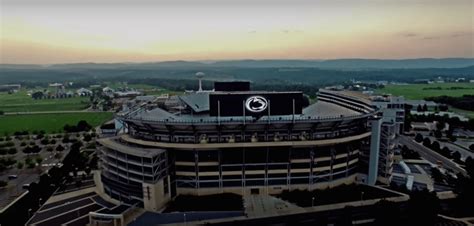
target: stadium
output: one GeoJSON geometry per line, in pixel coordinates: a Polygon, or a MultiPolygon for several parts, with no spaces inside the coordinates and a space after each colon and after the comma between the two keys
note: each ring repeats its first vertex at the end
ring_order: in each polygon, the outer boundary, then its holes
{"type": "MultiPolygon", "coordinates": [[[[123,127],[120,133],[100,139],[100,171],[94,176],[100,192],[113,199],[125,203],[136,203],[148,210],[159,210],[174,197],[181,194],[202,195],[223,193],[252,194],[278,194],[284,190],[325,188],[339,185],[343,183],[366,182],[370,179],[369,167],[374,160],[370,153],[375,139],[380,139],[380,134],[373,134],[375,121],[379,121],[376,110],[368,99],[361,95],[325,89],[320,90],[317,102],[311,104],[301,92],[283,92],[251,91],[249,82],[215,82],[214,90],[190,92],[159,102],[150,101],[128,109],[116,115],[116,121],[123,127]]],[[[378,150],[373,156],[378,159],[378,150]]],[[[376,168],[372,174],[377,174],[376,168]]]]}

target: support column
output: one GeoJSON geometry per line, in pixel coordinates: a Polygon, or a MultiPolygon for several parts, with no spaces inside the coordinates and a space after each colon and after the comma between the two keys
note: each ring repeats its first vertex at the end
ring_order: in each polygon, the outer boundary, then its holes
{"type": "Polygon", "coordinates": [[[377,179],[378,173],[379,151],[380,153],[380,136],[381,124],[382,122],[381,117],[376,116],[370,120],[371,126],[372,136],[371,134],[370,149],[369,162],[368,177],[367,184],[370,185],[375,185],[377,179]]]}

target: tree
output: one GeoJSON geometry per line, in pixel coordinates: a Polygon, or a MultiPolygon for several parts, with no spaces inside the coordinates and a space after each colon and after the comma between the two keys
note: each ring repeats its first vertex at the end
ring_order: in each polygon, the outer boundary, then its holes
{"type": "Polygon", "coordinates": [[[430,147],[431,145],[431,140],[427,137],[423,139],[423,145],[426,147],[430,147]]]}
{"type": "Polygon", "coordinates": [[[91,129],[93,127],[84,120],[82,120],[78,122],[77,127],[78,131],[87,131],[91,129]]]}
{"type": "Polygon", "coordinates": [[[83,139],[85,139],[83,140],[87,142],[91,141],[92,138],[90,134],[85,134],[83,139]]]}
{"type": "Polygon", "coordinates": [[[41,144],[46,145],[50,144],[49,143],[49,140],[46,136],[45,138],[41,140],[41,144]]]}
{"type": "Polygon", "coordinates": [[[43,160],[43,159],[41,156],[37,156],[36,159],[36,163],[37,161],[38,165],[42,165],[41,164],[43,160]]]}
{"type": "Polygon", "coordinates": [[[442,183],[443,181],[444,176],[443,175],[440,170],[436,167],[432,167],[431,172],[431,177],[434,181],[438,183],[442,183]]]}
{"type": "Polygon", "coordinates": [[[85,170],[84,170],[87,175],[89,175],[91,172],[91,168],[90,167],[86,167],[85,170]]]}
{"type": "MultiPolygon", "coordinates": [[[[375,214],[375,220],[374,225],[394,226],[401,225],[400,218],[398,217],[392,217],[395,216],[400,216],[400,209],[398,205],[396,203],[382,199],[376,203],[375,202],[375,207],[374,209],[376,213],[375,214]]],[[[351,225],[353,224],[348,224],[351,225]]]]}
{"type": "Polygon", "coordinates": [[[474,161],[469,155],[465,160],[465,164],[466,170],[468,174],[471,178],[474,177],[474,161]]]}
{"type": "Polygon", "coordinates": [[[6,187],[8,184],[8,182],[6,181],[0,180],[0,188],[6,187]]]}
{"type": "Polygon", "coordinates": [[[460,162],[461,160],[461,154],[459,152],[455,151],[452,155],[453,160],[456,162],[460,162]]]}
{"type": "Polygon", "coordinates": [[[442,134],[441,130],[436,130],[435,129],[434,136],[439,139],[440,138],[442,137],[442,134]]]}
{"type": "Polygon", "coordinates": [[[441,130],[440,131],[444,129],[445,127],[445,122],[443,121],[438,121],[437,120],[436,125],[437,130],[441,130]]]}
{"type": "Polygon", "coordinates": [[[441,151],[440,150],[440,145],[438,141],[434,141],[431,145],[431,149],[437,152],[441,151]]]}
{"type": "Polygon", "coordinates": [[[28,154],[32,153],[32,148],[29,146],[28,146],[23,149],[23,153],[28,154]]]}
{"type": "Polygon", "coordinates": [[[424,111],[422,112],[428,111],[428,108],[426,104],[424,104],[422,110],[424,111]]]}
{"type": "Polygon", "coordinates": [[[470,145],[469,148],[471,151],[474,151],[474,143],[470,145]]]}
{"type": "Polygon", "coordinates": [[[9,154],[13,155],[17,153],[17,149],[15,147],[11,147],[8,151],[8,155],[9,154]]]}
{"type": "Polygon", "coordinates": [[[58,145],[56,148],[56,151],[61,152],[65,150],[65,149],[62,145],[58,145]]]}
{"type": "Polygon", "coordinates": [[[419,143],[423,141],[423,136],[422,135],[418,133],[417,135],[416,133],[415,140],[415,141],[419,143]]]}
{"type": "Polygon", "coordinates": [[[409,201],[407,203],[407,211],[409,216],[409,220],[410,224],[417,225],[434,225],[436,221],[438,214],[440,210],[440,201],[437,196],[435,192],[430,192],[426,189],[422,191],[415,190],[411,193],[409,201]]]}
{"type": "Polygon", "coordinates": [[[417,108],[417,112],[422,112],[423,110],[420,104],[419,106],[418,104],[417,108]]]}
{"type": "Polygon", "coordinates": [[[20,169],[22,169],[24,165],[23,162],[19,161],[17,164],[17,168],[20,169]]]}

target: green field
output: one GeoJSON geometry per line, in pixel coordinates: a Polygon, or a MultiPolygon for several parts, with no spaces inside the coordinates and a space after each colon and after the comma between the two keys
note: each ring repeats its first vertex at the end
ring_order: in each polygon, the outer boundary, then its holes
{"type": "Polygon", "coordinates": [[[49,111],[60,111],[83,110],[89,106],[89,97],[76,97],[61,99],[47,99],[35,100],[28,96],[26,90],[22,90],[16,93],[10,94],[3,92],[0,93],[0,111],[9,112],[26,112],[49,111]]]}
{"type": "Polygon", "coordinates": [[[474,95],[474,83],[437,83],[433,84],[419,84],[397,85],[388,85],[381,89],[377,90],[377,93],[384,94],[390,94],[398,96],[403,96],[407,99],[417,100],[422,99],[426,97],[431,97],[444,95],[451,96],[460,96],[468,94],[474,95]],[[463,89],[451,89],[454,87],[459,87],[463,89]]]}
{"type": "Polygon", "coordinates": [[[75,125],[81,120],[85,120],[93,126],[99,125],[113,118],[113,113],[109,112],[91,112],[89,113],[85,112],[83,113],[68,113],[46,114],[13,115],[0,116],[0,136],[2,136],[6,133],[10,134],[10,135],[17,131],[27,130],[31,132],[35,130],[43,130],[49,133],[55,133],[63,129],[64,124],[75,125]]]}

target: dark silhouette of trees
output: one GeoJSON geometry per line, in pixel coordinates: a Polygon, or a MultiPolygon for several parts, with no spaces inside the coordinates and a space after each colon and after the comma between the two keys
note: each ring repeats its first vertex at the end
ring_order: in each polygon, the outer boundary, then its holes
{"type": "Polygon", "coordinates": [[[401,154],[404,160],[405,159],[420,159],[420,157],[419,153],[411,149],[409,149],[405,144],[402,148],[401,154]]]}
{"type": "Polygon", "coordinates": [[[443,175],[440,170],[436,167],[432,167],[431,170],[431,177],[434,181],[438,183],[442,183],[443,181],[444,176],[443,175]]]}
{"type": "Polygon", "coordinates": [[[438,214],[440,210],[440,202],[435,192],[430,192],[426,189],[421,191],[415,190],[410,195],[410,199],[407,203],[407,211],[410,224],[415,225],[434,225],[436,221],[438,214]]]}
{"type": "Polygon", "coordinates": [[[92,126],[85,121],[86,120],[82,120],[78,122],[77,125],[73,126],[75,125],[70,126],[72,125],[67,124],[63,127],[64,131],[68,133],[75,132],[79,132],[88,131],[92,129],[92,126]]]}
{"type": "Polygon", "coordinates": [[[426,104],[424,104],[422,108],[423,113],[424,112],[428,111],[428,108],[426,104]]]}

